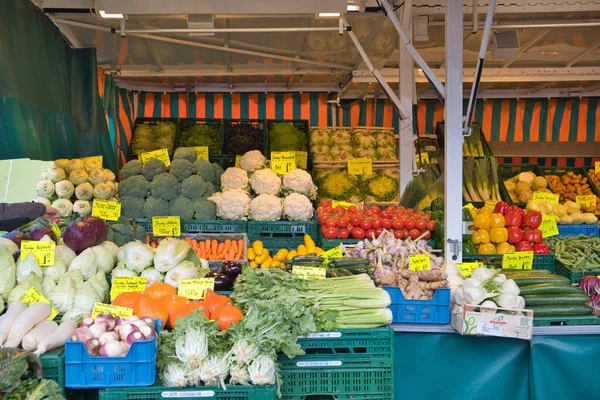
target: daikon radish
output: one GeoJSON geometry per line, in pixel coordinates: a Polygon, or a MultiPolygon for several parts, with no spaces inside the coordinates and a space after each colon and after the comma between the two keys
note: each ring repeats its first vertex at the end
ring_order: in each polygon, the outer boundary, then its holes
{"type": "Polygon", "coordinates": [[[41,302],[37,302],[26,308],[16,319],[11,327],[7,338],[4,347],[18,347],[23,337],[33,329],[33,327],[50,316],[52,310],[49,304],[41,302]]]}
{"type": "Polygon", "coordinates": [[[58,324],[56,322],[48,320],[44,320],[39,323],[28,333],[23,337],[21,344],[22,348],[27,351],[32,351],[36,350],[39,342],[44,338],[50,335],[58,328],[58,324]]]}
{"type": "Polygon", "coordinates": [[[67,320],[60,325],[51,335],[47,336],[41,340],[38,344],[37,349],[34,353],[38,356],[47,352],[53,349],[63,346],[66,339],[70,338],[77,327],[77,323],[71,320],[67,320]]]}
{"type": "Polygon", "coordinates": [[[9,307],[5,314],[3,315],[2,320],[0,324],[0,346],[7,347],[3,345],[6,340],[12,326],[16,319],[27,307],[24,303],[20,302],[13,302],[9,307]]]}

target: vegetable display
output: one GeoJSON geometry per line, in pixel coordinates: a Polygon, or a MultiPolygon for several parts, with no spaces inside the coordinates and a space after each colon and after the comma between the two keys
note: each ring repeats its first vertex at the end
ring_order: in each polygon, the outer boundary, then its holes
{"type": "Polygon", "coordinates": [[[548,182],[543,176],[536,176],[534,172],[530,171],[526,171],[518,174],[510,179],[504,180],[504,184],[512,201],[522,203],[527,203],[533,199],[533,192],[546,193],[553,193],[548,187],[548,182]]]}
{"type": "Polygon", "coordinates": [[[187,129],[182,131],[179,143],[180,146],[186,147],[205,146],[209,148],[209,155],[219,155],[219,132],[216,128],[206,124],[194,124],[187,129]]]}
{"type": "Polygon", "coordinates": [[[317,247],[310,235],[305,234],[303,240],[304,244],[298,245],[296,249],[289,250],[284,248],[279,250],[273,254],[270,254],[268,249],[266,249],[261,241],[254,241],[248,251],[248,258],[250,267],[257,268],[271,268],[276,267],[286,269],[285,260],[291,260],[297,256],[304,256],[313,254],[318,257],[324,250],[318,247],[317,247]]]}
{"type": "Polygon", "coordinates": [[[273,152],[284,151],[307,151],[307,137],[305,133],[297,129],[293,124],[285,123],[276,123],[269,131],[269,151],[273,152]]]}
{"type": "Polygon", "coordinates": [[[595,196],[587,177],[583,176],[581,173],[577,174],[571,171],[568,171],[561,175],[557,174],[544,174],[553,192],[560,195],[559,201],[562,203],[569,201],[575,202],[578,196],[589,195],[593,195],[595,199],[594,204],[587,208],[582,210],[584,212],[595,213],[597,209],[597,203],[600,202],[599,198],[595,196]]]}
{"type": "Polygon", "coordinates": [[[463,197],[466,202],[482,202],[488,200],[493,200],[497,201],[501,200],[499,185],[499,179],[497,174],[498,166],[497,161],[495,157],[485,157],[481,158],[465,157],[463,168],[463,180],[464,184],[463,189],[463,197]]]}
{"type": "MultiPolygon", "coordinates": [[[[244,260],[244,243],[243,239],[234,240],[226,239],[222,240],[212,239],[203,240],[188,236],[183,237],[183,239],[191,248],[195,255],[200,259],[213,261],[234,260],[244,260]]],[[[152,238],[148,236],[146,241],[154,248],[158,247],[162,240],[159,238],[152,238]]]]}
{"type": "MultiPolygon", "coordinates": [[[[249,123],[240,123],[238,124],[232,124],[230,129],[225,132],[225,137],[224,154],[229,155],[240,155],[253,150],[263,150],[263,140],[262,127],[260,131],[255,124],[249,123]]],[[[259,122],[259,127],[263,124],[259,122]]]]}
{"type": "Polygon", "coordinates": [[[561,204],[550,204],[545,202],[537,203],[531,202],[527,204],[527,210],[533,210],[538,211],[546,215],[553,215],[559,225],[586,224],[594,224],[598,221],[598,217],[593,212],[582,212],[580,204],[569,200],[561,204]]]}
{"type": "Polygon", "coordinates": [[[556,257],[557,261],[561,262],[564,267],[571,271],[584,274],[585,275],[592,274],[596,275],[600,274],[600,238],[596,237],[590,237],[583,235],[578,236],[552,237],[545,240],[548,245],[556,257]]]}
{"type": "Polygon", "coordinates": [[[161,149],[162,148],[167,148],[169,154],[173,154],[174,145],[177,127],[174,122],[169,121],[164,122],[159,122],[153,125],[147,124],[140,124],[136,125],[131,145],[133,154],[138,155],[143,153],[161,149]]]}
{"type": "Polygon", "coordinates": [[[65,400],[64,396],[61,394],[62,389],[56,381],[48,379],[42,379],[44,375],[41,363],[37,356],[30,352],[12,348],[2,348],[0,351],[0,368],[2,372],[0,380],[0,392],[2,395],[2,399],[13,400],[20,400],[24,399],[33,400],[65,400]]]}
{"type": "Polygon", "coordinates": [[[362,128],[356,128],[351,130],[347,128],[330,129],[328,128],[314,128],[310,133],[311,154],[313,155],[315,162],[344,162],[353,157],[362,158],[360,157],[371,158],[375,161],[388,162],[398,162],[397,141],[393,131],[387,130],[370,130],[362,128]]]}

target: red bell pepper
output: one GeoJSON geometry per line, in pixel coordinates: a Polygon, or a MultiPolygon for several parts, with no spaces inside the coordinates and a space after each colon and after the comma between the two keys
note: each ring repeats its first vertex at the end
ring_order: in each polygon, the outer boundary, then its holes
{"type": "Polygon", "coordinates": [[[517,226],[512,226],[508,228],[507,227],[508,233],[508,243],[512,244],[516,244],[522,241],[523,239],[523,233],[519,227],[517,226]]]}
{"type": "Polygon", "coordinates": [[[516,250],[517,252],[528,251],[533,251],[533,247],[529,242],[525,241],[520,241],[516,246],[516,250]]]}
{"type": "Polygon", "coordinates": [[[530,210],[526,215],[523,222],[526,226],[530,228],[537,229],[540,225],[542,221],[542,214],[539,212],[534,210],[530,210]]]}
{"type": "Polygon", "coordinates": [[[496,203],[493,213],[499,213],[505,216],[509,210],[510,205],[509,207],[508,203],[501,201],[500,201],[496,203]]]}
{"type": "Polygon", "coordinates": [[[533,246],[534,254],[540,255],[549,254],[550,254],[550,250],[547,244],[539,243],[533,246]]]}
{"type": "Polygon", "coordinates": [[[523,234],[524,240],[529,242],[532,243],[538,243],[536,244],[542,243],[542,234],[540,230],[539,229],[535,229],[527,228],[524,232],[523,234]]]}
{"type": "Polygon", "coordinates": [[[521,214],[517,211],[513,210],[510,210],[506,213],[505,218],[505,226],[508,227],[520,227],[520,226],[522,222],[522,218],[521,214]]]}

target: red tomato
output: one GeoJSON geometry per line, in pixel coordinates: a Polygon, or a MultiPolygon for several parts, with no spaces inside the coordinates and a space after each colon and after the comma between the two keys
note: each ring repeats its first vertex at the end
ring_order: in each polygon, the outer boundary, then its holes
{"type": "Polygon", "coordinates": [[[318,221],[323,225],[325,225],[327,220],[327,216],[324,214],[319,214],[318,217],[318,221]]]}
{"type": "Polygon", "coordinates": [[[372,223],[370,221],[364,220],[361,223],[360,227],[364,230],[366,231],[372,229],[372,223]]]}
{"type": "MultiPolygon", "coordinates": [[[[373,240],[374,238],[374,230],[372,229],[370,229],[365,232],[366,239],[367,237],[369,240],[373,240]]],[[[375,237],[376,239],[376,236],[375,237]]]]}
{"type": "Polygon", "coordinates": [[[341,218],[343,219],[339,219],[336,223],[338,228],[346,228],[348,225],[348,220],[345,218],[341,218]]]}
{"type": "Polygon", "coordinates": [[[382,220],[378,218],[374,218],[372,222],[372,225],[373,229],[377,229],[382,227],[382,220]]]}
{"type": "Polygon", "coordinates": [[[414,221],[415,220],[409,219],[407,221],[406,219],[405,225],[406,229],[410,230],[415,229],[416,225],[414,221]]]}
{"type": "Polygon", "coordinates": [[[431,232],[435,231],[436,223],[433,219],[432,221],[429,221],[427,225],[427,229],[431,232]]]}
{"type": "Polygon", "coordinates": [[[409,230],[405,228],[404,230],[403,228],[403,234],[405,238],[408,238],[409,236],[409,230]]]}
{"type": "Polygon", "coordinates": [[[374,228],[375,237],[379,237],[380,233],[381,234],[383,230],[383,228],[376,228],[375,230],[374,228]]]}
{"type": "Polygon", "coordinates": [[[333,212],[333,209],[330,204],[329,204],[324,207],[324,209],[325,213],[330,214],[333,212]]]}
{"type": "Polygon", "coordinates": [[[421,231],[427,229],[427,224],[426,222],[422,220],[417,220],[415,224],[415,228],[421,231]]]}
{"type": "Polygon", "coordinates": [[[405,231],[399,230],[398,230],[394,232],[394,237],[397,239],[401,239],[401,240],[405,239],[404,232],[405,231]]]}
{"type": "Polygon", "coordinates": [[[370,207],[371,208],[369,209],[375,213],[379,213],[381,210],[379,206],[375,205],[374,205],[370,207]]]}
{"type": "Polygon", "coordinates": [[[383,219],[390,219],[391,217],[391,213],[386,209],[380,213],[380,217],[383,219]]]}
{"type": "Polygon", "coordinates": [[[382,222],[382,228],[387,229],[391,229],[392,227],[392,221],[388,219],[383,219],[382,222]]]}
{"type": "Polygon", "coordinates": [[[325,229],[324,236],[328,239],[334,239],[338,238],[339,234],[339,232],[336,228],[330,227],[325,229]]]}
{"type": "Polygon", "coordinates": [[[422,230],[424,231],[421,231],[419,236],[426,234],[423,236],[423,240],[429,240],[431,237],[431,232],[427,230],[422,230]]]}
{"type": "Polygon", "coordinates": [[[329,204],[329,201],[327,200],[321,200],[319,204],[319,207],[324,207],[329,204]]]}
{"type": "Polygon", "coordinates": [[[328,218],[326,221],[326,226],[331,228],[335,228],[337,225],[337,224],[336,220],[332,219],[333,218],[328,218]]]}
{"type": "Polygon", "coordinates": [[[344,228],[339,230],[339,238],[343,239],[347,239],[349,237],[350,233],[350,231],[349,230],[344,228]]]}
{"type": "Polygon", "coordinates": [[[405,223],[404,225],[404,221],[400,219],[397,219],[392,221],[392,225],[393,229],[397,230],[401,230],[404,229],[405,223]]]}
{"type": "Polygon", "coordinates": [[[370,210],[369,210],[364,213],[365,215],[370,217],[376,214],[374,211],[370,210]]]}
{"type": "Polygon", "coordinates": [[[352,206],[348,207],[348,212],[352,214],[356,213],[358,211],[356,207],[355,206],[352,206]]]}
{"type": "Polygon", "coordinates": [[[365,238],[365,231],[361,228],[360,228],[357,227],[352,229],[351,234],[354,239],[358,239],[361,240],[365,238]]]}
{"type": "Polygon", "coordinates": [[[350,219],[350,224],[355,227],[356,227],[360,226],[361,222],[360,218],[357,216],[352,216],[350,219]]]}
{"type": "Polygon", "coordinates": [[[411,229],[409,233],[410,238],[414,240],[418,238],[421,234],[421,232],[420,231],[416,229],[411,229]]]}

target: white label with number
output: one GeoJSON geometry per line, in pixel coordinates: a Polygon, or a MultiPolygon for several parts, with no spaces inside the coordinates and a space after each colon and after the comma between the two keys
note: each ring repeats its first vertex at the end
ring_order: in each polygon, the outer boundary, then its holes
{"type": "Polygon", "coordinates": [[[312,333],[308,335],[308,338],[339,338],[342,336],[341,332],[320,332],[318,333],[312,333]]]}
{"type": "Polygon", "coordinates": [[[192,391],[162,392],[161,395],[162,398],[186,398],[207,397],[215,397],[215,392],[211,390],[203,390],[201,391],[192,391]]]}
{"type": "Polygon", "coordinates": [[[485,324],[478,324],[477,327],[477,333],[481,335],[494,336],[503,336],[503,326],[501,325],[485,324]]]}
{"type": "Polygon", "coordinates": [[[305,362],[298,362],[295,364],[299,367],[323,367],[336,366],[340,366],[342,365],[342,361],[307,361],[305,362]]]}

